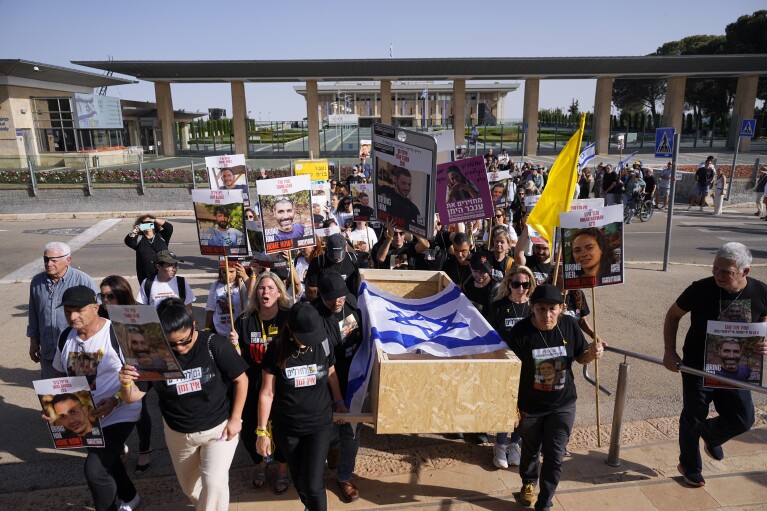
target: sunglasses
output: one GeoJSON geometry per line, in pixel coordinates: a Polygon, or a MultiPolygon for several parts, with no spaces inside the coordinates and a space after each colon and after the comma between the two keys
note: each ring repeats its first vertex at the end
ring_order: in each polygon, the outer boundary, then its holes
{"type": "Polygon", "coordinates": [[[55,262],[61,259],[68,257],[71,254],[63,254],[65,255],[49,257],[50,256],[43,256],[44,263],[46,264],[51,261],[55,262]]]}
{"type": "Polygon", "coordinates": [[[497,214],[496,213],[495,218],[503,218],[503,215],[501,214],[497,214]]]}
{"type": "Polygon", "coordinates": [[[394,236],[404,237],[405,233],[403,232],[394,232],[394,236]]]}
{"type": "Polygon", "coordinates": [[[98,296],[101,301],[107,300],[111,301],[112,300],[116,300],[116,295],[113,293],[99,293],[98,296]]]}
{"type": "Polygon", "coordinates": [[[194,329],[193,329],[188,338],[182,341],[178,342],[170,342],[169,340],[168,344],[173,348],[178,347],[185,346],[193,342],[193,338],[195,333],[194,329]]]}
{"type": "Polygon", "coordinates": [[[512,281],[510,284],[512,288],[517,289],[521,287],[524,289],[529,289],[531,288],[531,284],[530,282],[526,282],[512,281]]]}

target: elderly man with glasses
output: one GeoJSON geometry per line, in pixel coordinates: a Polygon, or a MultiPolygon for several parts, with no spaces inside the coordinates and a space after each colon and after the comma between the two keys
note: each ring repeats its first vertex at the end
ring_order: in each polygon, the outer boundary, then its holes
{"type": "Polygon", "coordinates": [[[85,285],[97,292],[97,288],[91,277],[83,272],[71,267],[71,248],[62,242],[52,242],[45,245],[43,258],[44,270],[33,278],[30,284],[27,335],[30,341],[29,355],[32,361],[41,364],[42,379],[54,378],[53,360],[56,350],[56,345],[61,332],[68,326],[63,310],[57,307],[65,291],[75,286],[85,285]]]}

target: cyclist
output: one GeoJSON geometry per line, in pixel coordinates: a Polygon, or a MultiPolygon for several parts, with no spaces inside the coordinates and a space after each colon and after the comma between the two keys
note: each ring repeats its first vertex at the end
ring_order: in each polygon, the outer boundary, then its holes
{"type": "Polygon", "coordinates": [[[630,225],[633,214],[633,210],[642,199],[646,183],[640,176],[640,171],[632,171],[627,182],[626,181],[624,196],[624,209],[629,208],[632,212],[632,214],[626,215],[626,223],[630,225]]]}

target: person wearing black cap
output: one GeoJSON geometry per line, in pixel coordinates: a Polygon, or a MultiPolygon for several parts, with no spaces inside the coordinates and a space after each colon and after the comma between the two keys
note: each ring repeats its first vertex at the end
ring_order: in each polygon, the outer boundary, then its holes
{"type": "Polygon", "coordinates": [[[476,253],[472,255],[470,262],[471,274],[464,282],[462,288],[463,292],[466,296],[475,306],[483,316],[487,317],[490,304],[496,295],[499,283],[492,279],[491,275],[492,269],[486,254],[476,253]]]}
{"type": "Polygon", "coordinates": [[[304,506],[311,511],[326,511],[327,505],[323,472],[331,435],[333,420],[332,416],[333,408],[339,412],[348,412],[344,404],[334,366],[335,354],[332,349],[321,318],[315,307],[306,302],[298,302],[290,309],[288,321],[276,341],[269,344],[263,362],[262,386],[260,392],[256,450],[263,456],[269,456],[273,452],[272,441],[285,453],[294,484],[304,506]],[[270,418],[274,425],[273,434],[268,422],[270,418]]]}
{"type": "Polygon", "coordinates": [[[139,417],[141,410],[141,402],[124,405],[119,393],[120,389],[118,374],[123,364],[123,356],[116,342],[112,342],[112,325],[110,320],[98,316],[99,306],[95,292],[87,286],[79,285],[66,290],[58,307],[63,307],[65,317],[70,328],[65,329],[60,336],[52,366],[59,376],[85,376],[90,384],[96,408],[93,413],[100,419],[105,447],[88,449],[84,470],[96,511],[116,511],[115,498],[119,497],[122,502],[119,509],[129,511],[136,509],[140,503],[140,498],[121,460],[124,444],[139,417]]]}
{"type": "Polygon", "coordinates": [[[176,297],[181,299],[191,311],[195,296],[191,288],[184,278],[177,275],[178,263],[184,263],[183,259],[178,258],[176,254],[167,250],[156,253],[154,260],[158,275],[146,279],[141,283],[139,295],[136,299],[137,303],[158,306],[160,302],[171,297],[176,297]]]}
{"type": "Polygon", "coordinates": [[[406,232],[396,226],[390,220],[384,224],[384,227],[381,237],[371,252],[373,256],[376,267],[380,269],[393,269],[396,265],[396,256],[404,255],[406,259],[407,269],[415,269],[416,259],[416,255],[425,252],[430,246],[429,241],[420,236],[414,236],[416,242],[405,240],[406,232]]]}
{"type": "Polygon", "coordinates": [[[523,484],[519,497],[524,505],[531,506],[535,498],[535,485],[540,481],[540,490],[535,507],[536,511],[550,509],[552,499],[561,475],[563,459],[575,417],[576,392],[572,364],[574,360],[584,365],[602,356],[604,343],[587,344],[576,319],[563,314],[563,298],[558,288],[552,285],[545,284],[536,287],[530,299],[532,315],[518,322],[512,329],[506,341],[510,348],[522,362],[519,387],[518,407],[522,415],[519,427],[522,439],[520,474],[523,484]],[[543,464],[539,462],[539,454],[543,454],[543,464]]]}
{"type": "MultiPolygon", "coordinates": [[[[362,342],[361,315],[356,298],[349,292],[342,277],[336,273],[326,273],[319,280],[319,298],[313,302],[323,320],[326,333],[335,353],[335,367],[342,396],[345,396],[351,362],[362,342]]],[[[344,498],[348,503],[359,499],[359,491],[351,481],[354,470],[356,457],[359,447],[361,422],[353,429],[350,424],[335,424],[327,459],[329,468],[335,468],[338,483],[344,498]]]]}
{"type": "Polygon", "coordinates": [[[312,301],[317,297],[318,281],[321,276],[330,272],[339,273],[346,283],[347,289],[353,294],[356,290],[359,277],[359,272],[356,257],[353,253],[348,252],[349,245],[343,235],[336,233],[328,237],[326,241],[325,252],[311,261],[306,272],[305,281],[305,295],[308,301],[312,301]]]}

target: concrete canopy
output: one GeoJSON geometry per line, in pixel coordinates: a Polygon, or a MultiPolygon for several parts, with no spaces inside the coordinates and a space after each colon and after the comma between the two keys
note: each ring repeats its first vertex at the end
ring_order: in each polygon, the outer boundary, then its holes
{"type": "Polygon", "coordinates": [[[4,77],[34,80],[93,88],[138,83],[133,80],[129,80],[88,72],[70,69],[37,62],[18,59],[0,59],[0,84],[4,77]]]}

